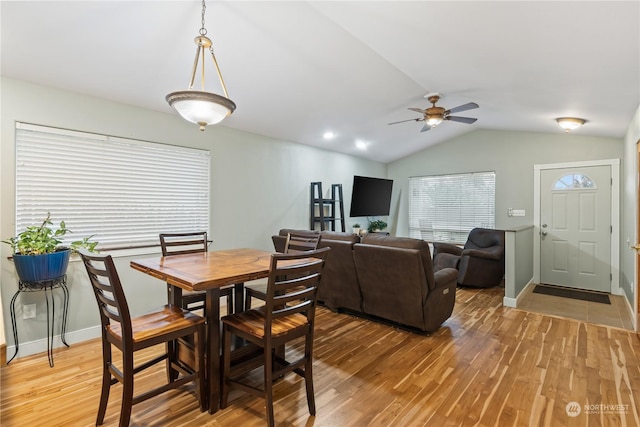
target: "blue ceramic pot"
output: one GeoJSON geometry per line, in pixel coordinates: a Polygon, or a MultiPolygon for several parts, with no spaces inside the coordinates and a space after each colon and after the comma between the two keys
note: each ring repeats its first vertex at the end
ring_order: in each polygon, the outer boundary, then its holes
{"type": "Polygon", "coordinates": [[[13,258],[16,270],[19,277],[22,282],[38,282],[56,279],[66,274],[71,251],[68,249],[48,254],[34,255],[28,255],[14,254],[13,258]]]}

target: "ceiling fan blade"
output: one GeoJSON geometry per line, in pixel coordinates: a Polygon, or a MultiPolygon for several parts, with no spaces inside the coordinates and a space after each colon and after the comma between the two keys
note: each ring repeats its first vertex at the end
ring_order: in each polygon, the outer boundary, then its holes
{"type": "Polygon", "coordinates": [[[409,110],[417,112],[423,114],[427,111],[422,109],[416,108],[408,108],[409,110]]]}
{"type": "Polygon", "coordinates": [[[470,110],[471,109],[479,108],[479,105],[473,102],[471,102],[466,104],[458,106],[444,112],[446,113],[443,114],[447,115],[453,113],[470,110]]]}
{"type": "Polygon", "coordinates": [[[477,118],[473,118],[454,116],[448,116],[444,118],[444,120],[448,120],[469,124],[471,124],[477,121],[477,118]]]}
{"type": "Polygon", "coordinates": [[[420,132],[424,132],[430,130],[431,128],[431,126],[430,126],[426,124],[425,124],[421,130],[420,132]]]}
{"type": "Polygon", "coordinates": [[[420,118],[415,118],[417,119],[411,119],[399,121],[388,123],[388,125],[391,125],[401,123],[412,121],[421,121],[424,119],[420,118]]]}

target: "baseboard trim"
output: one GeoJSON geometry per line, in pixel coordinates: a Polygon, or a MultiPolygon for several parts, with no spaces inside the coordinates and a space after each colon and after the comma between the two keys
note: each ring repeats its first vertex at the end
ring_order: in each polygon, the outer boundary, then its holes
{"type": "MultiPolygon", "coordinates": [[[[70,332],[65,334],[65,340],[70,345],[81,342],[100,337],[101,333],[100,326],[95,326],[88,328],[70,332]]],[[[37,340],[23,343],[19,342],[19,352],[15,359],[35,354],[43,353],[47,351],[47,338],[37,340]]],[[[7,346],[5,344],[5,351],[1,353],[8,360],[7,354],[13,356],[15,349],[15,345],[7,346]]],[[[63,345],[60,335],[53,336],[53,349],[65,346],[63,345]]],[[[2,364],[6,364],[6,360],[2,364]]]]}
{"type": "Polygon", "coordinates": [[[533,285],[533,280],[530,280],[520,293],[514,298],[506,297],[503,298],[503,305],[507,307],[516,308],[517,308],[519,302],[529,290],[533,285]]]}

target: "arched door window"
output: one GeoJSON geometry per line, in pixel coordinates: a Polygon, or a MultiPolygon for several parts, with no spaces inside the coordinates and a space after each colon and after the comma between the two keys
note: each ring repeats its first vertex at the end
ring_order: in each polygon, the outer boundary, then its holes
{"type": "Polygon", "coordinates": [[[572,174],[567,174],[556,180],[553,186],[553,190],[561,190],[584,189],[596,189],[597,187],[593,180],[589,177],[585,175],[578,173],[570,173],[572,174]]]}

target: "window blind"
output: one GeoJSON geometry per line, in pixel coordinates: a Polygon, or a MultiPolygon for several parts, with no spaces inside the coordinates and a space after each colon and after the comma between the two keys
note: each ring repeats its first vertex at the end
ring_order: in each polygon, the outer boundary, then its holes
{"type": "Polygon", "coordinates": [[[459,243],[464,243],[470,230],[477,227],[490,228],[495,228],[495,172],[480,172],[474,173],[433,176],[411,177],[409,181],[409,231],[410,237],[431,241],[459,243]]]}
{"type": "Polygon", "coordinates": [[[102,250],[150,246],[159,244],[158,237],[159,232],[181,232],[209,230],[209,180],[210,155],[209,151],[21,123],[16,123],[16,234],[30,226],[40,224],[49,212],[56,228],[62,219],[73,233],[66,236],[65,244],[93,235],[102,250]]]}

